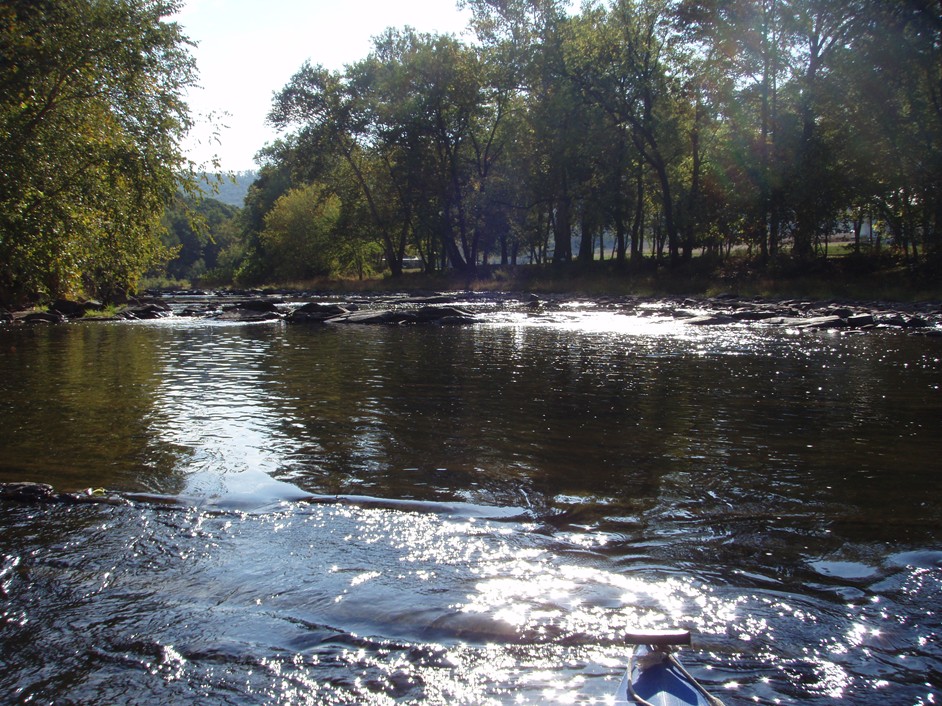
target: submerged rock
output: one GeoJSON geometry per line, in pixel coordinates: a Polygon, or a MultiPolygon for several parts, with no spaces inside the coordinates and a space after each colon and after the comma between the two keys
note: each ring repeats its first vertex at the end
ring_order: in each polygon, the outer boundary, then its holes
{"type": "Polygon", "coordinates": [[[847,327],[847,322],[840,315],[830,315],[811,317],[805,319],[801,319],[797,325],[798,328],[809,329],[826,329],[843,328],[847,327]]]}
{"type": "Polygon", "coordinates": [[[416,318],[419,323],[443,323],[447,322],[452,324],[457,323],[473,323],[477,320],[470,312],[454,307],[447,306],[443,307],[439,307],[427,306],[420,309],[415,313],[416,318]]]}
{"type": "Polygon", "coordinates": [[[412,323],[415,319],[407,312],[403,311],[382,310],[378,311],[365,311],[349,312],[345,314],[329,318],[326,322],[332,324],[395,324],[412,323]]]}
{"type": "Polygon", "coordinates": [[[228,308],[234,309],[264,313],[278,313],[277,303],[271,300],[259,299],[252,299],[244,301],[238,302],[228,308]]]}
{"type": "Polygon", "coordinates": [[[684,322],[689,325],[700,326],[708,326],[727,325],[734,322],[734,319],[726,315],[714,314],[698,316],[685,319],[684,322]]]}
{"type": "Polygon", "coordinates": [[[95,489],[89,488],[83,491],[72,493],[58,492],[49,484],[34,482],[10,482],[0,484],[0,500],[31,503],[100,504],[129,504],[128,500],[99,488],[95,489]]]}

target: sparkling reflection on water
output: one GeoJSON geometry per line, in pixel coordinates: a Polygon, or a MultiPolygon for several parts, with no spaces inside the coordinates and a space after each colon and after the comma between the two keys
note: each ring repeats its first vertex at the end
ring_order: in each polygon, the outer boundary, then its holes
{"type": "Polygon", "coordinates": [[[163,497],[133,495],[130,506],[2,506],[0,516],[1,690],[15,702],[398,703],[608,703],[626,658],[618,636],[627,628],[685,626],[697,634],[686,664],[727,703],[930,703],[940,698],[942,557],[937,471],[942,372],[937,342],[879,333],[850,337],[738,327],[702,331],[665,318],[615,315],[581,306],[543,316],[498,312],[473,329],[242,327],[176,320],[140,325],[104,325],[0,332],[6,374],[0,384],[0,473],[3,480],[46,480],[64,488],[102,486],[163,497]]]}

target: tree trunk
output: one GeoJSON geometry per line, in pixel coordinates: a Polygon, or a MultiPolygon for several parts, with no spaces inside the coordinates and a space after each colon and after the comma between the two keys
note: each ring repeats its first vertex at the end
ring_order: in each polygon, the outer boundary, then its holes
{"type": "Polygon", "coordinates": [[[623,216],[620,211],[615,215],[616,237],[616,262],[618,267],[623,267],[626,261],[626,237],[627,231],[623,216]]]}
{"type": "Polygon", "coordinates": [[[643,165],[639,159],[638,167],[635,211],[631,231],[631,258],[632,262],[640,261],[643,256],[643,232],[644,210],[644,192],[643,165]]]}
{"type": "Polygon", "coordinates": [[[572,262],[572,247],[571,242],[572,234],[571,211],[571,200],[568,195],[564,195],[557,201],[555,214],[553,218],[554,250],[553,260],[554,264],[572,262]]]}
{"type": "Polygon", "coordinates": [[[593,232],[588,211],[584,206],[582,214],[580,226],[580,242],[578,256],[579,262],[585,264],[591,263],[593,258],[593,232]]]}

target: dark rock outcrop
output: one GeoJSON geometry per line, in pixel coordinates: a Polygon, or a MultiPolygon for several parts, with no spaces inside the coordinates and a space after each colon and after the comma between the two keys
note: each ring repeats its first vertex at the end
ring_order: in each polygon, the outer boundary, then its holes
{"type": "Polygon", "coordinates": [[[287,317],[287,321],[293,323],[322,323],[334,325],[345,324],[374,325],[405,325],[409,324],[426,325],[430,324],[443,325],[466,325],[479,321],[473,314],[465,310],[449,306],[424,306],[417,309],[411,308],[398,308],[371,310],[361,310],[355,305],[324,304],[312,302],[295,309],[287,317]]]}
{"type": "Polygon", "coordinates": [[[287,320],[292,323],[321,323],[338,316],[342,316],[350,313],[356,311],[356,307],[347,307],[336,304],[324,304],[316,302],[310,302],[294,310],[288,315],[287,320]]]}
{"type": "Polygon", "coordinates": [[[352,312],[326,319],[326,323],[332,324],[397,325],[412,324],[465,325],[475,323],[479,321],[471,313],[455,307],[441,306],[426,306],[416,310],[403,309],[399,310],[360,311],[352,312]]]}
{"type": "Polygon", "coordinates": [[[50,305],[49,310],[57,312],[67,318],[75,318],[83,316],[86,310],[82,303],[61,299],[55,301],[50,305]]]}
{"type": "Polygon", "coordinates": [[[64,299],[58,299],[49,306],[50,311],[58,312],[68,319],[80,318],[90,311],[100,311],[104,309],[104,305],[100,302],[96,300],[73,301],[64,299]]]}
{"type": "Polygon", "coordinates": [[[862,314],[853,314],[847,317],[847,323],[849,327],[860,329],[872,327],[876,324],[875,323],[873,315],[868,313],[862,314]]]}
{"type": "Polygon", "coordinates": [[[172,312],[169,306],[162,302],[154,301],[152,302],[144,302],[133,305],[126,308],[116,314],[116,318],[124,320],[151,320],[164,317],[171,315],[172,312]]]}
{"type": "Polygon", "coordinates": [[[282,319],[283,315],[278,308],[276,302],[265,299],[251,299],[224,306],[222,312],[214,316],[217,320],[240,322],[258,322],[282,319]]]}
{"type": "Polygon", "coordinates": [[[753,322],[766,321],[779,315],[779,313],[773,310],[764,310],[747,309],[743,310],[737,310],[728,314],[729,318],[735,321],[746,322],[753,322]]]}
{"type": "Polygon", "coordinates": [[[21,322],[29,324],[62,323],[67,319],[60,313],[53,311],[46,312],[31,312],[26,314],[19,319],[21,322]]]}
{"type": "Polygon", "coordinates": [[[15,500],[27,502],[45,502],[54,501],[58,495],[52,486],[44,483],[20,482],[0,483],[0,499],[7,500],[15,500]]]}

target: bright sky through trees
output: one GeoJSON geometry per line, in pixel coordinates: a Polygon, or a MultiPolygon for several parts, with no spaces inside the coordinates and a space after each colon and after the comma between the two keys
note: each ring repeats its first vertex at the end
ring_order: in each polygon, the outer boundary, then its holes
{"type": "Polygon", "coordinates": [[[253,155],[277,134],[264,123],[275,92],[281,90],[306,59],[334,70],[366,57],[372,47],[371,39],[388,27],[411,26],[421,32],[461,34],[466,29],[468,14],[459,12],[453,0],[275,0],[190,0],[175,19],[183,25],[185,34],[200,44],[194,51],[200,73],[200,88],[187,97],[198,124],[191,135],[188,153],[198,164],[207,162],[217,155],[224,170],[240,171],[254,168],[253,155]],[[228,126],[219,132],[217,141],[208,114],[224,114],[217,123],[228,126]]]}

